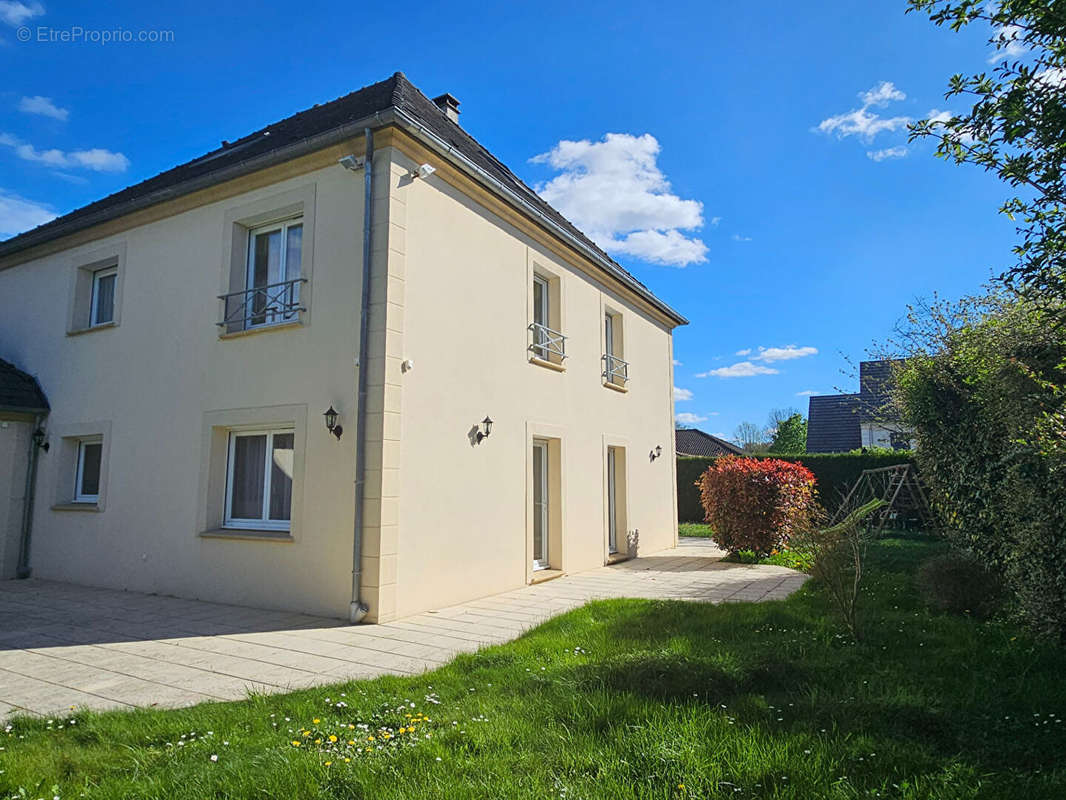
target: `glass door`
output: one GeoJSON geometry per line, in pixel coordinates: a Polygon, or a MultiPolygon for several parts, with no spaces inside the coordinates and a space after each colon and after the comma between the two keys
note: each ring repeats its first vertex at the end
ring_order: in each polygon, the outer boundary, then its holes
{"type": "Polygon", "coordinates": [[[618,526],[616,473],[617,475],[617,459],[616,448],[610,446],[607,451],[607,494],[608,516],[608,544],[609,554],[618,553],[618,526]]]}
{"type": "Polygon", "coordinates": [[[548,544],[549,518],[548,493],[548,449],[547,442],[540,440],[534,440],[532,457],[533,465],[533,570],[549,568],[548,544]]]}

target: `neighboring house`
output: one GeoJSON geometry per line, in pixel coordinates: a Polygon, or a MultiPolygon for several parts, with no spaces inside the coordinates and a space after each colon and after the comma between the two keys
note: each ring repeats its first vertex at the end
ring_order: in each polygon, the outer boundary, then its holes
{"type": "Polygon", "coordinates": [[[27,514],[26,492],[30,492],[30,507],[32,500],[34,466],[43,440],[40,424],[49,411],[49,404],[36,380],[7,361],[0,359],[0,580],[25,576],[26,557],[25,544],[32,519],[27,514]]]}
{"type": "Polygon", "coordinates": [[[675,430],[675,447],[677,455],[716,457],[728,455],[743,455],[743,449],[725,440],[706,433],[697,429],[686,428],[675,430]]]}
{"type": "Polygon", "coordinates": [[[888,360],[860,362],[860,393],[809,397],[809,405],[806,452],[811,453],[845,452],[863,448],[882,448],[907,449],[913,446],[909,435],[897,418],[890,401],[893,377],[893,362],[888,360]]]}
{"type": "Polygon", "coordinates": [[[630,540],[651,551],[676,542],[676,495],[673,451],[672,329],[686,321],[579,232],[463,130],[452,95],[430,100],[398,73],[386,80],[298,114],[0,244],[0,352],[37,377],[52,405],[45,425],[51,450],[40,459],[31,549],[34,574],[43,578],[378,621],[484,596],[626,556],[630,540]]]}

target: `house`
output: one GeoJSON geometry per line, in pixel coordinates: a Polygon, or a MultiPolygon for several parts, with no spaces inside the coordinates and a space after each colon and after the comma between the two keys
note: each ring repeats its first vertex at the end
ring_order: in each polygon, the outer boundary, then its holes
{"type": "Polygon", "coordinates": [[[894,362],[889,360],[860,362],[860,392],[853,394],[810,396],[809,403],[806,452],[811,453],[848,452],[855,449],[878,448],[908,449],[912,447],[909,435],[900,423],[891,403],[894,362]]]}
{"type": "Polygon", "coordinates": [[[675,446],[676,454],[680,456],[692,456],[715,457],[730,455],[742,455],[744,450],[730,442],[697,429],[689,428],[680,428],[675,430],[675,446]]]}
{"type": "Polygon", "coordinates": [[[276,123],[0,244],[0,353],[37,378],[52,407],[42,423],[50,449],[39,456],[29,566],[42,578],[379,622],[475,598],[631,556],[634,541],[652,551],[676,542],[676,499],[673,449],[672,330],[686,321],[549,206],[459,126],[459,102],[447,93],[431,101],[400,74],[276,123]]]}

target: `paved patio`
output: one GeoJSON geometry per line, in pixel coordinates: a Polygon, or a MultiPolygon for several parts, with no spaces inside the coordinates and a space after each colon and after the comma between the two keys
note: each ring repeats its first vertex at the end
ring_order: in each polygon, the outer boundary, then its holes
{"type": "Polygon", "coordinates": [[[0,717],[14,713],[61,714],[73,707],[104,709],[144,706],[177,707],[208,701],[242,699],[249,691],[274,692],[386,674],[415,674],[441,666],[457,654],[507,641],[551,617],[595,599],[629,597],[707,602],[756,601],[785,597],[800,586],[807,577],[782,567],[723,563],[710,540],[683,538],[677,548],[381,625],[349,626],[339,620],[35,580],[0,582],[0,717]]]}

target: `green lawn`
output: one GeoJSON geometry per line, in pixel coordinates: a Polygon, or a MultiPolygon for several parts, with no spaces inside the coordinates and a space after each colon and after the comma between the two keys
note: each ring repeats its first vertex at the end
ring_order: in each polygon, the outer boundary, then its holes
{"type": "Polygon", "coordinates": [[[187,798],[804,798],[1066,798],[1066,653],[1002,625],[931,614],[916,601],[913,571],[936,547],[916,540],[887,540],[872,546],[865,601],[865,639],[854,643],[828,613],[825,595],[810,584],[785,602],[712,606],[674,602],[612,601],[595,603],[551,621],[514,643],[460,658],[443,669],[417,678],[391,678],[182,710],[78,715],[66,720],[14,721],[0,752],[0,797],[187,798]]]}
{"type": "Polygon", "coordinates": [[[686,537],[693,537],[710,538],[711,535],[710,526],[706,524],[689,522],[691,523],[679,523],[679,536],[686,537]]]}

